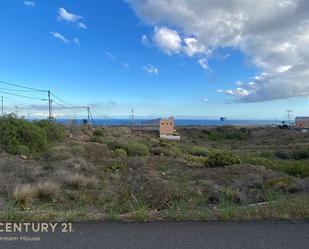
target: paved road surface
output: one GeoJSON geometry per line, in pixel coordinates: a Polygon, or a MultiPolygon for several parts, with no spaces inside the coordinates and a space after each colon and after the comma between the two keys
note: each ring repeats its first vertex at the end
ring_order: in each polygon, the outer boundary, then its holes
{"type": "MultiPolygon", "coordinates": [[[[50,233],[40,234],[40,242],[13,241],[9,242],[0,241],[0,249],[13,248],[31,249],[36,248],[59,249],[128,249],[150,248],[165,249],[196,249],[206,248],[223,249],[264,249],[268,248],[277,249],[309,249],[309,222],[301,222],[297,223],[285,222],[260,222],[238,223],[206,222],[168,222],[134,223],[108,222],[104,223],[81,223],[73,224],[74,233],[50,233]]],[[[0,236],[8,236],[7,234],[0,233],[0,236]]],[[[36,234],[24,234],[29,237],[36,234]]],[[[8,234],[13,237],[14,234],[8,234]]],[[[17,236],[21,234],[15,234],[17,236]]]]}

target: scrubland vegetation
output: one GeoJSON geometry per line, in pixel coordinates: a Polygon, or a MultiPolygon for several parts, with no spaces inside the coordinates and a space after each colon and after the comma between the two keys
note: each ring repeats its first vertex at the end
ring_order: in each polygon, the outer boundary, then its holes
{"type": "Polygon", "coordinates": [[[309,218],[309,135],[295,130],[281,130],[269,127],[179,127],[178,132],[181,136],[181,141],[169,141],[158,139],[158,132],[136,127],[132,129],[125,127],[97,127],[93,130],[86,127],[65,126],[49,121],[30,122],[10,116],[0,119],[0,220],[25,220],[29,221],[46,220],[88,220],[111,219],[136,220],[140,221],[166,219],[180,220],[187,219],[198,219],[202,220],[217,219],[301,219],[309,218]]]}

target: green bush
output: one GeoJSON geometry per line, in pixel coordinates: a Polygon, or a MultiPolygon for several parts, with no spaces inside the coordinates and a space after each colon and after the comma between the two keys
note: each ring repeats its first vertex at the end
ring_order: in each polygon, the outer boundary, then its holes
{"type": "Polygon", "coordinates": [[[7,151],[11,153],[19,153],[20,146],[24,146],[23,149],[27,148],[31,154],[45,151],[48,147],[47,134],[45,130],[39,127],[34,124],[22,119],[18,119],[13,116],[7,116],[0,119],[0,143],[4,145],[7,151]]]}
{"type": "Polygon", "coordinates": [[[290,151],[292,150],[276,151],[275,153],[276,157],[280,158],[281,159],[293,159],[297,160],[308,159],[309,157],[309,150],[307,149],[297,149],[299,150],[290,151]]]}
{"type": "Polygon", "coordinates": [[[16,150],[16,154],[25,155],[31,154],[30,153],[28,147],[24,145],[20,145],[18,146],[17,146],[16,150]]]}
{"type": "Polygon", "coordinates": [[[293,155],[292,151],[286,150],[279,150],[281,151],[276,151],[275,154],[275,156],[281,159],[292,159],[292,153],[293,155]]]}
{"type": "Polygon", "coordinates": [[[145,144],[137,142],[131,142],[128,144],[127,151],[130,156],[139,156],[148,155],[149,153],[149,149],[145,144]]]}
{"type": "Polygon", "coordinates": [[[208,135],[208,139],[212,141],[218,141],[223,139],[225,138],[221,135],[223,134],[217,133],[211,133],[208,135]]]}
{"type": "Polygon", "coordinates": [[[114,152],[116,156],[122,158],[127,157],[127,152],[125,150],[121,149],[115,149],[114,152]]]}
{"type": "Polygon", "coordinates": [[[110,140],[105,142],[111,150],[122,149],[126,150],[127,152],[127,146],[125,142],[117,140],[110,140]]]}
{"type": "Polygon", "coordinates": [[[100,136],[94,135],[89,138],[89,142],[91,142],[102,143],[100,144],[104,143],[104,141],[102,137],[100,136]]]}
{"type": "Polygon", "coordinates": [[[199,147],[198,146],[190,148],[188,152],[190,152],[188,153],[194,156],[207,156],[209,154],[209,150],[208,149],[204,147],[199,147]]]}
{"type": "Polygon", "coordinates": [[[181,155],[182,154],[182,150],[178,147],[176,146],[172,146],[167,149],[168,152],[168,156],[176,157],[181,155]]]}
{"type": "Polygon", "coordinates": [[[55,141],[61,141],[64,139],[65,135],[64,128],[62,124],[56,123],[52,121],[48,120],[41,120],[39,121],[35,121],[34,124],[39,127],[46,131],[47,135],[48,141],[54,142],[55,141]]]}
{"type": "Polygon", "coordinates": [[[309,150],[307,149],[300,149],[295,151],[294,150],[292,157],[293,155],[293,159],[298,160],[304,159],[308,159],[309,157],[309,150]]]}
{"type": "Polygon", "coordinates": [[[282,190],[288,192],[297,192],[298,188],[296,179],[290,176],[286,177],[283,177],[275,179],[267,180],[264,185],[266,189],[282,190]]]}
{"type": "Polygon", "coordinates": [[[151,148],[151,153],[154,155],[159,156],[163,155],[167,156],[169,155],[168,150],[168,149],[161,147],[153,147],[155,148],[151,148]]]}
{"type": "Polygon", "coordinates": [[[225,151],[219,151],[215,152],[211,152],[208,156],[206,161],[205,162],[206,166],[213,167],[219,167],[232,165],[241,163],[240,157],[236,155],[231,152],[225,151]]]}
{"type": "Polygon", "coordinates": [[[266,158],[255,156],[257,155],[244,155],[246,156],[242,156],[242,162],[254,165],[258,165],[267,167],[272,169],[276,165],[275,162],[266,158]]]}
{"type": "Polygon", "coordinates": [[[107,164],[106,169],[113,170],[118,170],[122,169],[126,167],[127,166],[120,161],[111,161],[111,162],[107,164]]]}
{"type": "Polygon", "coordinates": [[[282,171],[290,175],[304,178],[305,177],[309,177],[309,166],[308,161],[300,161],[290,160],[288,161],[281,161],[277,163],[273,169],[276,170],[282,171]]]}
{"type": "Polygon", "coordinates": [[[93,133],[94,136],[98,136],[103,137],[105,134],[104,130],[101,128],[97,128],[93,133]]]}
{"type": "Polygon", "coordinates": [[[83,145],[75,145],[73,146],[72,146],[71,150],[74,155],[81,156],[81,157],[86,156],[87,153],[83,145]]]}
{"type": "Polygon", "coordinates": [[[250,129],[246,128],[240,128],[240,129],[232,127],[226,126],[220,126],[215,129],[209,130],[204,130],[202,131],[203,133],[208,135],[208,139],[215,141],[224,140],[222,139],[231,140],[246,140],[250,137],[252,133],[250,129]]]}

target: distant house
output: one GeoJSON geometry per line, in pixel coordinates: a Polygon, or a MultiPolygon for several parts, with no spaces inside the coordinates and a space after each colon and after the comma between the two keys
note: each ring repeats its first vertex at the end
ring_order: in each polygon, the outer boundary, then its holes
{"type": "Polygon", "coordinates": [[[175,118],[171,117],[167,119],[161,119],[160,122],[160,138],[162,138],[172,140],[180,140],[180,136],[178,135],[177,134],[174,125],[174,119],[175,118]]]}
{"type": "Polygon", "coordinates": [[[296,128],[301,129],[309,129],[309,117],[296,117],[295,120],[296,128]]]}
{"type": "Polygon", "coordinates": [[[175,133],[174,123],[174,119],[175,118],[171,117],[167,119],[161,119],[160,122],[160,134],[171,135],[175,133]]]}

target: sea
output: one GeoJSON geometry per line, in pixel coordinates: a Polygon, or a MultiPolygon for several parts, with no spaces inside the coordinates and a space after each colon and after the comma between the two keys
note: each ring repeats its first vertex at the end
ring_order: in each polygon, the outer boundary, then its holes
{"type": "MultiPolygon", "coordinates": [[[[277,125],[282,122],[280,122],[273,120],[229,120],[227,119],[223,121],[218,120],[196,119],[175,119],[175,126],[217,126],[222,125],[245,126],[254,126],[273,125],[277,125]]],[[[132,125],[131,119],[94,119],[93,121],[95,125],[118,126],[127,126],[132,125]]],[[[159,122],[156,123],[156,120],[144,119],[134,119],[134,125],[148,125],[159,124],[159,122]]],[[[57,123],[58,122],[65,124],[69,124],[71,120],[67,119],[57,119],[57,123]]],[[[76,124],[83,124],[83,119],[76,119],[76,124]]]]}

